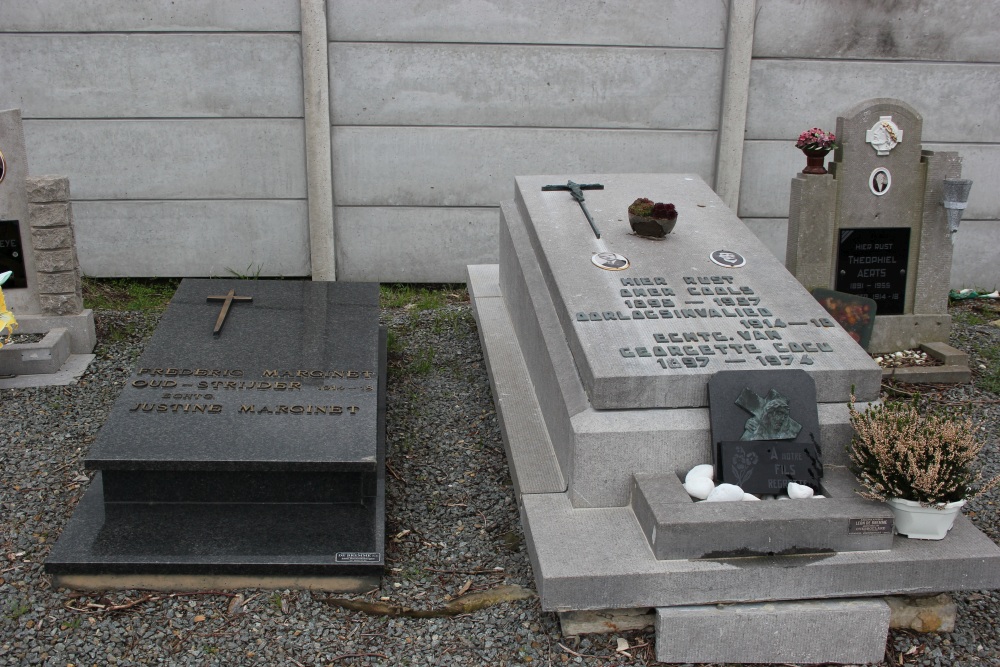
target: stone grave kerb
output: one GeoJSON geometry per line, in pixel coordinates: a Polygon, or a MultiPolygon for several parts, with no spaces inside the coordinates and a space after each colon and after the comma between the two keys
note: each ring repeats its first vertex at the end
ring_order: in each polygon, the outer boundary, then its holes
{"type": "Polygon", "coordinates": [[[864,296],[882,289],[879,285],[892,282],[892,290],[883,296],[898,296],[899,312],[878,314],[869,351],[886,352],[947,340],[950,326],[947,303],[952,257],[952,245],[942,201],[943,179],[961,177],[961,159],[956,152],[924,151],[921,144],[922,117],[912,106],[898,99],[876,98],[858,104],[838,116],[836,129],[837,145],[828,175],[797,174],[792,182],[785,267],[809,290],[819,287],[844,291],[864,296]],[[864,234],[908,236],[908,246],[897,267],[886,267],[894,273],[886,283],[856,283],[850,278],[850,267],[840,266],[838,253],[850,252],[847,246],[864,234]]]}

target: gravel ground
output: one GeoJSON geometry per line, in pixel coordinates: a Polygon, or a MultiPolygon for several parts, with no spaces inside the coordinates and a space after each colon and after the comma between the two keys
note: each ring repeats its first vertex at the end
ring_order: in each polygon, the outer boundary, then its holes
{"type": "MultiPolygon", "coordinates": [[[[98,312],[98,357],[77,385],[0,392],[0,526],[0,665],[94,665],[119,664],[220,665],[447,665],[654,664],[652,631],[562,638],[556,615],[541,611],[536,598],[502,602],[469,614],[444,618],[419,618],[370,615],[326,604],[323,593],[266,590],[210,591],[170,594],[134,590],[87,594],[52,588],[40,565],[88,484],[81,462],[156,322],[155,314],[106,310],[98,312]],[[618,652],[620,638],[628,643],[627,653],[618,652]]],[[[437,608],[465,592],[493,590],[502,585],[534,588],[476,330],[468,303],[459,301],[435,310],[395,309],[382,311],[391,333],[388,397],[388,566],[381,588],[358,598],[421,609],[437,608]]],[[[884,665],[1000,665],[1000,594],[981,591],[956,595],[960,610],[955,632],[938,634],[891,632],[884,665]]],[[[1000,329],[985,322],[1000,317],[994,310],[992,317],[961,316],[952,343],[970,352],[977,382],[969,386],[923,386],[926,401],[970,405],[983,425],[988,470],[1000,474],[1000,398],[976,386],[1000,374],[1000,329]]],[[[999,491],[968,504],[966,511],[993,540],[1000,541],[999,491]]],[[[964,303],[955,310],[972,314],[978,306],[964,303]]]]}

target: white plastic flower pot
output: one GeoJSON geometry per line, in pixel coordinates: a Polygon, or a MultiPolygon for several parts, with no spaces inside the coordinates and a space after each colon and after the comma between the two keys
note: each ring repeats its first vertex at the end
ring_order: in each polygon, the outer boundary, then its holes
{"type": "Polygon", "coordinates": [[[909,500],[893,498],[886,501],[894,515],[895,531],[899,534],[915,539],[936,540],[942,540],[952,527],[961,507],[966,503],[965,499],[941,505],[928,507],[921,506],[919,502],[909,500]]]}

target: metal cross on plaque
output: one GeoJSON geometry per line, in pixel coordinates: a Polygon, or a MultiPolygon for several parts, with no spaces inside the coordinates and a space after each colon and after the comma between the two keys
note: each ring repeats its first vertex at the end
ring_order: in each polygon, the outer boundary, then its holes
{"type": "Polygon", "coordinates": [[[207,296],[207,302],[218,301],[222,301],[223,303],[213,331],[213,336],[219,336],[229,311],[230,306],[234,301],[239,302],[252,302],[252,296],[237,296],[234,289],[230,289],[226,295],[222,296],[207,296]]]}
{"type": "Polygon", "coordinates": [[[573,197],[579,204],[597,238],[601,239],[601,233],[592,218],[585,204],[582,190],[604,190],[603,184],[578,184],[572,181],[568,181],[566,185],[547,185],[542,187],[542,191],[555,191],[560,190],[569,191],[573,197]]]}

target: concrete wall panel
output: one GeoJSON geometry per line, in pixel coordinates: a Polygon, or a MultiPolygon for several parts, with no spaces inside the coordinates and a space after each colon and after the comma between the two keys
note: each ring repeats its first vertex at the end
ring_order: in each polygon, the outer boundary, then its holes
{"type": "Polygon", "coordinates": [[[1000,42],[997,38],[995,17],[1000,13],[1000,3],[996,0],[949,0],[945,2],[902,3],[885,0],[838,0],[834,2],[804,2],[800,0],[759,0],[753,53],[755,57],[800,58],[837,58],[841,59],[1000,62],[1000,42]]]}
{"type": "Polygon", "coordinates": [[[497,263],[498,208],[339,207],[336,214],[340,232],[337,263],[339,279],[354,281],[406,282],[466,282],[466,264],[497,263]]]}
{"type": "Polygon", "coordinates": [[[924,142],[1000,142],[1000,106],[994,102],[1000,97],[1000,64],[963,64],[821,61],[794,60],[790,61],[757,60],[752,63],[746,135],[748,139],[786,139],[794,141],[800,132],[814,126],[832,129],[837,116],[862,100],[880,97],[894,97],[912,104],[923,117],[924,142]]]}
{"type": "Polygon", "coordinates": [[[618,130],[575,130],[496,128],[334,127],[334,189],[339,205],[464,206],[492,206],[512,196],[514,175],[543,174],[658,172],[694,172],[711,184],[716,137],[714,132],[681,132],[618,130]]]}
{"type": "Polygon", "coordinates": [[[79,257],[84,275],[109,277],[128,276],[143,277],[168,276],[231,276],[229,269],[244,274],[303,276],[309,273],[308,227],[305,200],[256,200],[252,201],[87,201],[74,203],[73,209],[79,257]]]}
{"type": "Polygon", "coordinates": [[[234,120],[35,120],[24,122],[30,174],[50,173],[70,176],[72,199],[188,199],[219,198],[273,199],[305,198],[304,142],[302,121],[292,119],[234,120]]]}
{"type": "Polygon", "coordinates": [[[27,2],[9,1],[0,2],[0,29],[6,32],[105,32],[128,31],[299,31],[299,0],[172,0],[168,2],[161,0],[34,0],[27,2]]]}
{"type": "Polygon", "coordinates": [[[687,0],[634,0],[626,4],[601,0],[580,0],[570,3],[560,0],[391,0],[328,0],[329,35],[336,41],[435,42],[566,44],[621,45],[721,48],[724,43],[727,15],[725,4],[721,2],[691,2],[687,0]]]}
{"type": "Polygon", "coordinates": [[[4,63],[4,77],[0,78],[0,98],[20,107],[24,118],[219,117],[302,117],[301,57],[298,37],[290,35],[161,35],[52,35],[0,35],[0,62],[4,63]]]}
{"type": "Polygon", "coordinates": [[[989,291],[1000,289],[1000,263],[997,258],[1000,253],[1000,220],[987,220],[963,219],[955,239],[954,252],[950,283],[953,289],[967,288],[982,289],[989,291]]]}
{"type": "MultiPolygon", "coordinates": [[[[794,149],[794,137],[786,141],[749,141],[745,143],[739,213],[741,218],[777,218],[787,216],[791,180],[805,165],[805,158],[799,150],[794,149]]],[[[954,144],[923,143],[924,149],[944,151],[955,150],[963,157],[963,177],[974,180],[966,214],[969,219],[1000,219],[1000,171],[996,165],[1000,164],[1000,145],[954,144]]]]}
{"type": "Polygon", "coordinates": [[[751,218],[742,220],[754,235],[766,245],[771,254],[783,264],[785,260],[787,236],[787,218],[778,219],[762,218],[751,218]]]}
{"type": "Polygon", "coordinates": [[[450,44],[381,44],[333,43],[330,48],[332,117],[334,124],[524,126],[666,129],[716,129],[722,76],[722,51],[698,49],[658,49],[450,44]]]}

